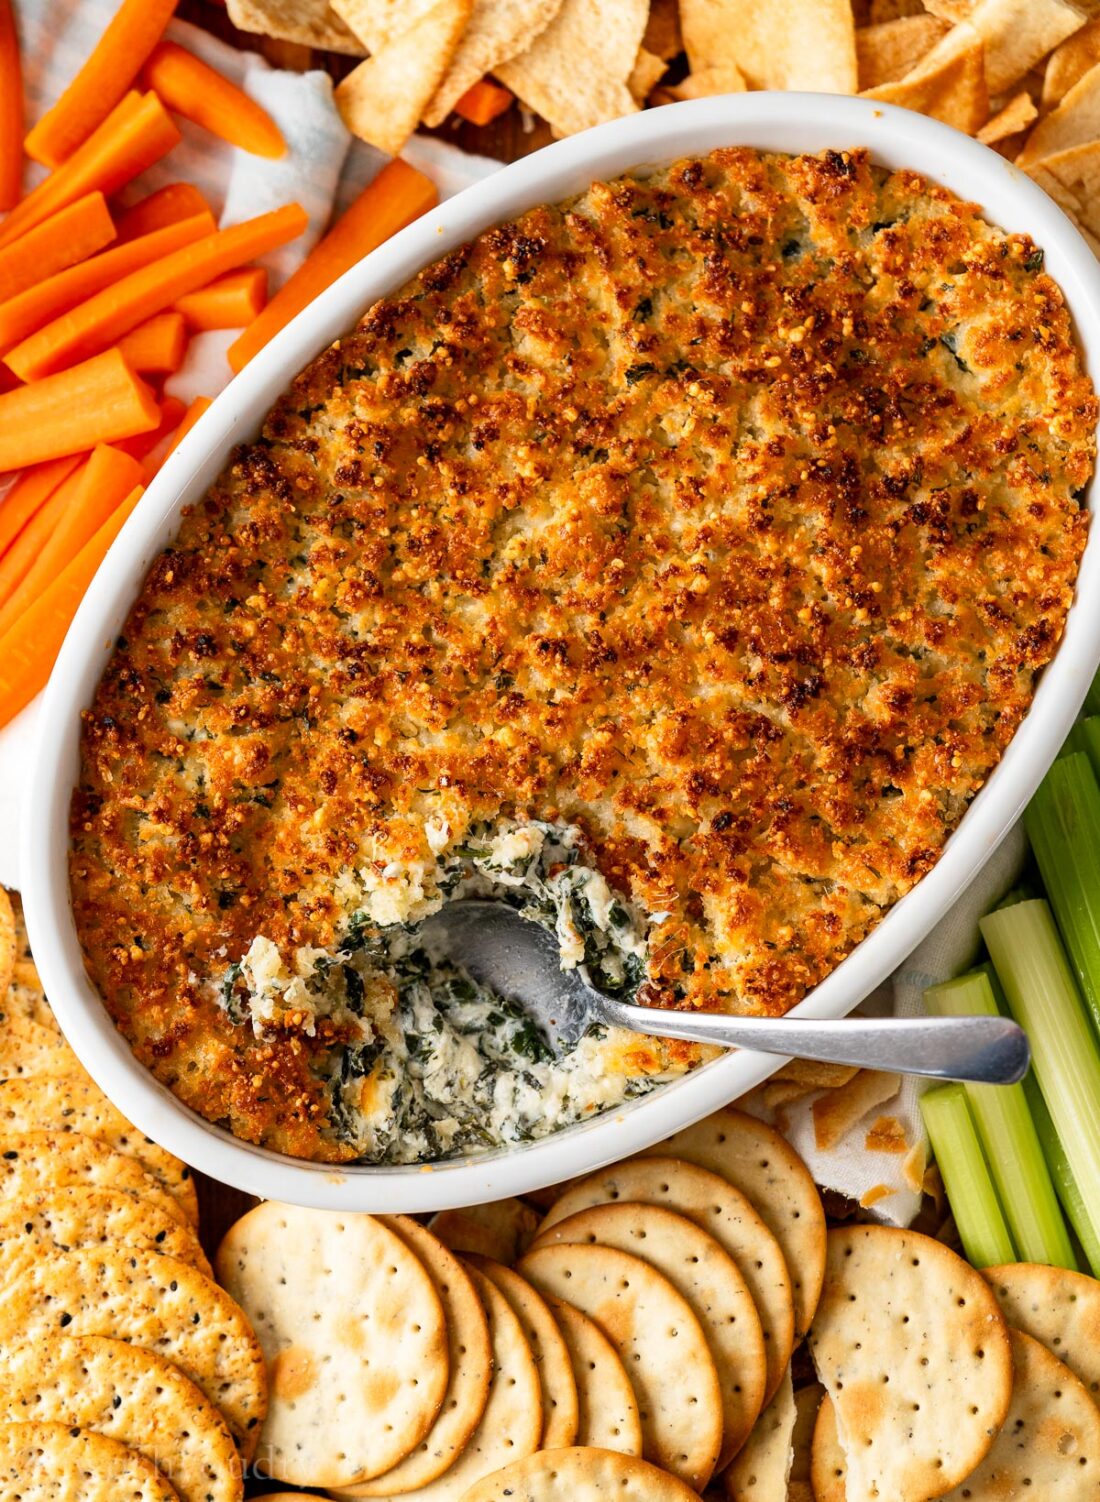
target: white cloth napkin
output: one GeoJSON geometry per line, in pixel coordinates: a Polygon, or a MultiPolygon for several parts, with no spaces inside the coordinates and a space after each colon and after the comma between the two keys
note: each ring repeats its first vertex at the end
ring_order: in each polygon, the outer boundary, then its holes
{"type": "MultiPolygon", "coordinates": [[[[310,214],[309,233],[266,258],[272,290],[280,286],[323,232],[333,210],[342,211],[387,160],[379,151],[351,139],[333,106],[331,80],[322,71],[300,74],[273,69],[259,55],[230,48],[197,27],[174,21],[168,34],[239,84],[274,116],[288,142],[287,156],[274,161],[246,154],[182,120],[183,144],[129,187],[124,197],[129,203],[167,182],[184,178],[200,187],[223,225],[234,223],[295,200],[310,214]]],[[[882,1103],[833,1150],[821,1153],[815,1145],[811,1097],[786,1108],[781,1123],[819,1182],[859,1200],[878,1186],[892,1191],[877,1201],[873,1213],[895,1223],[908,1223],[919,1206],[919,1194],[908,1183],[902,1155],[867,1151],[863,1141],[869,1120],[880,1114],[898,1117],[911,1143],[922,1143],[918,1083],[909,1077],[896,1098],[882,1103]]],[[[1023,836],[1018,831],[1004,843],[967,894],[896,974],[865,1003],[863,1010],[907,1016],[919,1014],[923,987],[956,973],[973,959],[978,942],[977,919],[1014,883],[1023,858],[1023,836]]],[[[114,9],[114,0],[21,0],[18,6],[29,117],[34,119],[55,100],[93,46],[114,9]]],[[[21,801],[34,751],[34,703],[0,733],[0,883],[19,886],[18,829],[21,801]]],[[[430,176],[445,199],[498,168],[496,161],[466,154],[432,137],[415,137],[404,151],[406,159],[430,176]]],[[[183,400],[216,395],[231,377],[224,353],[236,334],[216,331],[193,339],[186,363],[165,388],[183,400]]],[[[31,167],[28,181],[37,181],[42,169],[31,167]]],[[[753,1101],[750,1108],[769,1114],[753,1101]]]]}

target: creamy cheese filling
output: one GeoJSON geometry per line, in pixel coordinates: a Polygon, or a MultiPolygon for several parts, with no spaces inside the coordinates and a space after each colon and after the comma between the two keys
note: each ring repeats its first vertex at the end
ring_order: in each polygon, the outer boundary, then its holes
{"type": "Polygon", "coordinates": [[[424,828],[432,859],[368,865],[343,874],[338,895],[350,912],[338,952],[301,948],[288,960],[261,934],[222,981],[221,1001],[236,1021],[248,1021],[259,1038],[290,1028],[315,1034],[319,1018],[329,1018],[349,1031],[354,1041],[340,1046],[329,1085],[331,1128],[367,1162],[406,1163],[435,1159],[533,1140],[645,1092],[671,1075],[645,1072],[623,1061],[632,1035],[596,1027],[569,1053],[556,1059],[521,1007],[476,982],[420,932],[423,920],[447,901],[479,896],[506,901],[556,934],[563,968],[578,968],[599,988],[629,997],[645,975],[647,930],[654,918],[612,890],[600,872],[585,861],[580,831],[565,824],[506,820],[472,828],[458,841],[441,819],[424,828]]]}

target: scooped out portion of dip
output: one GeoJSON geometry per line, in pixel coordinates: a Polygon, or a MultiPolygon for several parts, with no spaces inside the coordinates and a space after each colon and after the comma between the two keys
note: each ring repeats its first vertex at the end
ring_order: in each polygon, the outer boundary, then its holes
{"type": "Polygon", "coordinates": [[[421,272],[303,371],[153,565],[84,722],[81,776],[72,804],[72,901],[90,975],[137,1056],[189,1106],[248,1140],[317,1161],[424,1161],[532,1138],[593,1114],[700,1062],[694,1046],[593,1034],[566,1060],[543,1059],[521,1016],[425,948],[418,924],[439,903],[482,888],[528,906],[557,932],[563,956],[649,1005],[781,1015],[827,974],[930,867],[1014,733],[1062,633],[1088,525],[1081,494],[1092,472],[1098,405],[1041,249],[913,172],[880,170],[863,151],[791,157],[733,148],[619,178],[495,228],[421,272]]]}

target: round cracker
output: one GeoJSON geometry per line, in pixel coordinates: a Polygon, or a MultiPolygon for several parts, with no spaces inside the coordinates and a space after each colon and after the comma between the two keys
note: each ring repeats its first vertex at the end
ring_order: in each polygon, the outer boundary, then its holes
{"type": "Polygon", "coordinates": [[[389,1493],[381,1502],[392,1502],[392,1497],[405,1496],[412,1502],[459,1502],[476,1482],[505,1464],[536,1452],[542,1427],[540,1385],[535,1360],[518,1318],[496,1286],[473,1267],[468,1270],[487,1313],[492,1349],[493,1376],[486,1406],[478,1427],[451,1467],[436,1479],[412,1493],[389,1493]]]}
{"type": "Polygon", "coordinates": [[[270,1378],[269,1407],[259,1446],[264,1473],[296,1485],[346,1486],[385,1472],[414,1450],[435,1423],[448,1383],[447,1335],[442,1302],[421,1262],[397,1235],[371,1216],[330,1214],[267,1201],[232,1225],[214,1259],[219,1279],[249,1315],[262,1347],[270,1378]]]}
{"type": "Polygon", "coordinates": [[[595,1322],[573,1306],[550,1296],[547,1300],[567,1346],[578,1391],[578,1445],[600,1448],[638,1456],[642,1455],[642,1433],[636,1397],[625,1368],[611,1342],[595,1322]]]}
{"type": "Polygon", "coordinates": [[[1048,1498],[1063,1502],[1095,1502],[1100,1495],[1100,1412],[1083,1383],[1038,1341],[1018,1331],[1010,1330],[1014,1378],[1011,1402],[1006,1419],[985,1458],[956,1488],[946,1494],[944,1502],[991,1502],[995,1499],[1022,1497],[1048,1498]]]}
{"type": "Polygon", "coordinates": [[[143,1454],[166,1471],[181,1502],[237,1502],[243,1494],[242,1470],[234,1442],[219,1412],[173,1363],[154,1353],[119,1340],[100,1337],[54,1338],[0,1348],[0,1423],[47,1422],[94,1431],[143,1454]]]}
{"type": "Polygon", "coordinates": [[[0,1035],[0,1078],[60,1075],[78,1077],[85,1074],[79,1061],[59,1030],[42,1024],[14,1009],[10,987],[6,992],[0,1017],[3,1025],[0,1035]]]}
{"type": "Polygon", "coordinates": [[[527,1249],[533,1239],[539,1220],[538,1211],[514,1197],[502,1200],[468,1207],[437,1212],[429,1222],[429,1229],[454,1252],[472,1253],[490,1258],[510,1268],[527,1249]]]}
{"type": "Polygon", "coordinates": [[[0,1495],[23,1502],[113,1502],[178,1502],[176,1492],[161,1472],[147,1457],[106,1436],[57,1424],[28,1422],[0,1426],[0,1495]]]}
{"type": "Polygon", "coordinates": [[[138,1131],[86,1075],[75,1078],[59,1076],[0,1080],[0,1133],[9,1134],[35,1130],[81,1132],[137,1160],[149,1175],[177,1200],[191,1224],[198,1224],[198,1203],[194,1178],[188,1165],[138,1131]]]}
{"type": "Polygon", "coordinates": [[[17,956],[6,1000],[6,1010],[15,1015],[21,1016],[55,1032],[60,1032],[56,1019],[47,1001],[37,969],[33,961],[29,959],[22,959],[17,956]]]}
{"type": "Polygon", "coordinates": [[[71,1186],[32,1193],[18,1200],[0,1200],[0,1260],[20,1256],[27,1247],[52,1246],[62,1249],[132,1246],[169,1255],[192,1264],[208,1277],[214,1276],[193,1226],[183,1221],[175,1201],[166,1209],[161,1202],[119,1189],[71,1186]]]}
{"type": "Polygon", "coordinates": [[[722,1477],[726,1497],[732,1502],[772,1502],[785,1496],[792,1455],[792,1441],[797,1414],[789,1365],[775,1394],[761,1413],[748,1439],[722,1477]]]}
{"type": "Polygon", "coordinates": [[[892,1502],[919,1502],[942,1494],[967,1476],[982,1461],[1005,1417],[1012,1394],[1012,1355],[1007,1329],[993,1294],[981,1275],[945,1246],[929,1237],[885,1226],[857,1225],[829,1231],[827,1275],[809,1343],[819,1377],[832,1397],[854,1495],[890,1498],[892,1502]]]}
{"type": "Polygon", "coordinates": [[[794,1392],[796,1415],[791,1441],[792,1454],[789,1484],[810,1482],[811,1472],[811,1452],[815,1422],[825,1391],[819,1383],[813,1382],[794,1392]]]}
{"type": "Polygon", "coordinates": [[[751,1115],[727,1106],[647,1150],[642,1156],[675,1157],[691,1162],[718,1174],[747,1197],[781,1247],[790,1274],[794,1307],[796,1341],[804,1338],[813,1319],[824,1278],[826,1251],[826,1224],[819,1193],[802,1159],[779,1133],[751,1115]]]}
{"type": "Polygon", "coordinates": [[[448,1384],[442,1405],[433,1426],[416,1448],[392,1469],[378,1477],[347,1489],[345,1495],[367,1497],[417,1490],[443,1473],[461,1452],[480,1421],[487,1402],[492,1372],[492,1350],[487,1317],[471,1276],[456,1256],[421,1224],[403,1215],[376,1217],[404,1241],[425,1267],[440,1297],[447,1323],[449,1366],[448,1384]]]}
{"type": "Polygon", "coordinates": [[[614,1451],[590,1447],[576,1447],[540,1453],[513,1464],[481,1481],[467,1493],[462,1502],[613,1502],[698,1502],[697,1494],[683,1482],[643,1460],[614,1451]]]}
{"type": "Polygon", "coordinates": [[[695,1164],[670,1158],[634,1158],[594,1173],[568,1189],[544,1217],[537,1234],[536,1245],[550,1227],[580,1210],[607,1202],[624,1201],[661,1205],[687,1218],[708,1232],[734,1260],[747,1283],[759,1316],[765,1344],[767,1371],[764,1402],[768,1402],[784,1376],[794,1346],[794,1307],[790,1276],[780,1246],[746,1196],[719,1175],[695,1164]]]}
{"type": "Polygon", "coordinates": [[[1096,1402],[1100,1404],[1100,1281],[1073,1271],[1037,1264],[1023,1263],[985,1269],[983,1274],[993,1290],[1008,1323],[1041,1342],[1084,1383],[1096,1402]]]}
{"type": "Polygon", "coordinates": [[[578,1394],[567,1345],[546,1301],[520,1274],[488,1258],[467,1253],[467,1264],[476,1268],[497,1287],[518,1317],[535,1360],[541,1383],[543,1414],[543,1428],[539,1444],[543,1449],[562,1448],[575,1444],[579,1419],[578,1394]]]}
{"type": "Polygon", "coordinates": [[[734,1261],[708,1233],[689,1220],[662,1206],[618,1201],[580,1211],[551,1227],[539,1245],[586,1242],[613,1247],[644,1259],[666,1277],[686,1299],[704,1331],[719,1380],[722,1395],[723,1439],[716,1465],[719,1470],[730,1461],[746,1441],[764,1405],[766,1362],[761,1326],[751,1294],[734,1261]]]}
{"type": "Polygon", "coordinates": [[[121,1339],[153,1351],[174,1363],[220,1411],[246,1459],[252,1457],[266,1405],[266,1384],[262,1353],[246,1318],[228,1294],[189,1265],[163,1255],[132,1249],[104,1249],[61,1252],[50,1248],[21,1263],[18,1276],[0,1286],[0,1344],[43,1341],[59,1331],[72,1336],[100,1335],[121,1339]]]}
{"type": "Polygon", "coordinates": [[[666,1277],[641,1258],[605,1245],[548,1244],[527,1252],[518,1269],[541,1292],[567,1301],[594,1319],[613,1344],[630,1377],[637,1398],[646,1457],[701,1491],[710,1478],[722,1443],[722,1397],[716,1369],[702,1328],[686,1300],[666,1277]]]}
{"type": "Polygon", "coordinates": [[[827,1394],[821,1401],[818,1408],[812,1436],[810,1461],[810,1477],[815,1502],[847,1502],[845,1456],[837,1432],[835,1411],[831,1400],[827,1394]]]}
{"type": "Polygon", "coordinates": [[[171,1205],[173,1217],[186,1224],[184,1212],[178,1201],[147,1173],[136,1159],[82,1133],[70,1132],[29,1131],[0,1135],[0,1201],[24,1201],[40,1192],[72,1186],[97,1187],[126,1191],[148,1200],[162,1212],[171,1205]]]}

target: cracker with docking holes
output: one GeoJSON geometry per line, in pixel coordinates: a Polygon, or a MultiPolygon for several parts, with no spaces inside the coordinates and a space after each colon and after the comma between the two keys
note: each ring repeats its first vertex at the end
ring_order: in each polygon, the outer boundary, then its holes
{"type": "Polygon", "coordinates": [[[417,1221],[402,1215],[384,1215],[377,1218],[400,1238],[419,1259],[438,1291],[446,1318],[449,1362],[448,1385],[436,1421],[415,1449],[395,1467],[373,1479],[347,1489],[346,1495],[365,1497],[415,1490],[438,1478],[455,1461],[481,1420],[488,1398],[492,1372],[492,1353],[487,1316],[468,1270],[449,1249],[417,1221]]]}
{"type": "Polygon", "coordinates": [[[579,1419],[578,1394],[567,1345],[546,1301],[519,1273],[489,1259],[469,1254],[466,1260],[496,1286],[519,1319],[538,1369],[542,1394],[543,1424],[540,1446],[546,1450],[575,1445],[579,1419]]]}
{"type": "Polygon", "coordinates": [[[882,1226],[854,1225],[829,1231],[826,1280],[809,1341],[818,1375],[832,1399],[853,1496],[890,1498],[892,1502],[925,1502],[950,1490],[980,1464],[1005,1419],[1012,1393],[1012,1360],[1008,1331],[994,1296],[980,1274],[942,1244],[920,1234],[882,1226]]]}
{"type": "Polygon", "coordinates": [[[188,1223],[179,1202],[131,1156],[80,1132],[27,1131],[0,1135],[0,1202],[21,1203],[40,1192],[71,1186],[97,1187],[131,1192],[163,1210],[171,1206],[173,1215],[182,1223],[188,1223]]]}
{"type": "Polygon", "coordinates": [[[990,1285],[1009,1324],[1040,1341],[1084,1383],[1095,1401],[1100,1405],[1100,1281],[1076,1272],[1043,1265],[1023,1263],[983,1269],[983,1275],[990,1285]]]}
{"type": "Polygon", "coordinates": [[[580,1210],[602,1203],[622,1201],[661,1205],[680,1214],[708,1232],[735,1261],[748,1286],[760,1318],[767,1359],[766,1401],[773,1395],[787,1367],[794,1343],[794,1309],[790,1276],[779,1244],[745,1196],[720,1176],[696,1165],[670,1158],[649,1157],[632,1159],[596,1172],[569,1187],[547,1213],[537,1231],[540,1239],[555,1224],[580,1210]]]}
{"type": "Polygon", "coordinates": [[[636,1397],[625,1368],[613,1345],[594,1320],[564,1301],[550,1296],[547,1300],[567,1346],[578,1391],[578,1424],[577,1443],[582,1446],[608,1449],[638,1456],[642,1454],[642,1434],[636,1397]]]}
{"type": "Polygon", "coordinates": [[[826,1249],[826,1223],[817,1188],[800,1157],[779,1133],[756,1118],[729,1106],[678,1132],[642,1155],[673,1157],[696,1163],[724,1178],[747,1197],[781,1247],[791,1277],[795,1314],[796,1339],[802,1339],[812,1322],[824,1276],[826,1249]]]}
{"type": "Polygon", "coordinates": [[[793,1455],[792,1441],[797,1415],[789,1366],[775,1394],[760,1415],[747,1441],[724,1474],[722,1480],[728,1502],[770,1502],[785,1496],[793,1455]]]}
{"type": "Polygon", "coordinates": [[[684,1483],[644,1461],[618,1452],[582,1447],[540,1452],[483,1480],[467,1492],[461,1502],[698,1502],[697,1494],[684,1483]]]}
{"type": "Polygon", "coordinates": [[[17,1502],[120,1502],[179,1502],[177,1492],[149,1458],[106,1436],[54,1423],[27,1422],[0,1426],[0,1494],[17,1502]]]}
{"type": "Polygon", "coordinates": [[[686,1218],[660,1206],[615,1201],[583,1210],[549,1228],[540,1246],[582,1242],[611,1247],[641,1258],[662,1273],[687,1301],[703,1329],[719,1379],[723,1411],[723,1439],[716,1467],[721,1470],[744,1444],[764,1404],[766,1356],[759,1318],[746,1283],[733,1261],[714,1238],[686,1218]]]}
{"type": "Polygon", "coordinates": [[[723,1408],[720,1384],[703,1329],[685,1298],[663,1274],[641,1258],[604,1245],[565,1243],[534,1248],[520,1261],[519,1270],[543,1295],[553,1295],[574,1305],[594,1320],[612,1342],[629,1374],[637,1397],[645,1457],[701,1491],[711,1476],[721,1447],[723,1408]],[[677,1382],[668,1381],[670,1371],[677,1374],[677,1382]]]}
{"type": "Polygon", "coordinates": [[[370,1215],[330,1214],[267,1201],[240,1219],[228,1231],[214,1260],[219,1279],[252,1319],[270,1376],[270,1403],[260,1442],[264,1471],[294,1485],[345,1486],[383,1473],[413,1451],[435,1423],[448,1382],[447,1336],[442,1302],[424,1266],[399,1236],[370,1215]]]}
{"type": "Polygon", "coordinates": [[[44,1188],[12,1200],[0,1200],[0,1257],[7,1259],[33,1253],[38,1246],[53,1246],[62,1250],[128,1246],[162,1253],[192,1264],[208,1277],[214,1276],[194,1228],[183,1220],[176,1202],[166,1195],[159,1198],[106,1187],[71,1185],[59,1188],[44,1188]]]}

